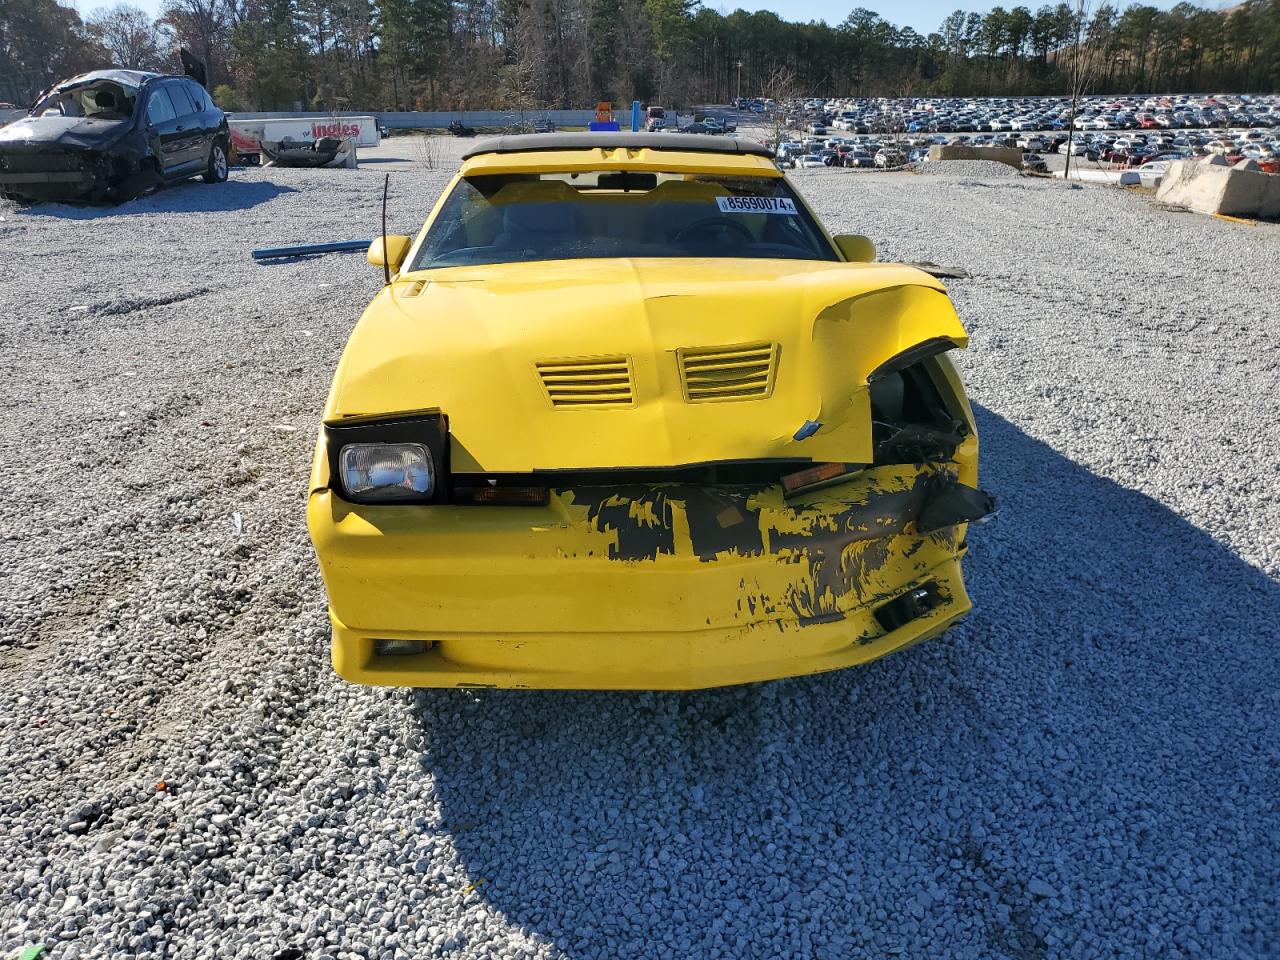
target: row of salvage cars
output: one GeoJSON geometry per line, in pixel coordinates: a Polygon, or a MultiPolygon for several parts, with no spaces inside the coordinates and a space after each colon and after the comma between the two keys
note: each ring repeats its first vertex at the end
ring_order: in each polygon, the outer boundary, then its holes
{"type": "Polygon", "coordinates": [[[960,571],[970,523],[991,515],[994,502],[977,487],[978,447],[973,414],[948,353],[968,338],[938,279],[910,265],[876,263],[870,240],[829,234],[758,143],[697,135],[593,133],[512,136],[476,144],[416,235],[375,239],[367,256],[387,280],[352,331],[332,384],[312,467],[307,520],[328,595],[334,668],[348,680],[379,685],[563,688],[698,688],[820,672],[860,664],[943,632],[971,608],[960,571]]]}
{"type": "Polygon", "coordinates": [[[122,202],[161,186],[199,176],[210,184],[227,180],[230,137],[226,118],[201,83],[203,68],[189,62],[191,76],[171,76],[131,70],[101,70],[77,76],[52,87],[38,98],[28,115],[0,129],[0,196],[15,201],[68,200],[95,202],[122,202]]]}

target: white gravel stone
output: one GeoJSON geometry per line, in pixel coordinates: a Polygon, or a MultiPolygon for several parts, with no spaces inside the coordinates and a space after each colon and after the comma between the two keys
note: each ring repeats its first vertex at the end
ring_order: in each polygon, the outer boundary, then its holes
{"type": "Polygon", "coordinates": [[[1020,171],[1009,165],[998,161],[977,159],[979,160],[954,160],[928,161],[915,164],[913,168],[916,173],[971,179],[996,179],[1017,177],[1021,176],[1020,171]]]}
{"type": "MultiPolygon", "coordinates": [[[[350,687],[331,673],[323,597],[302,513],[314,430],[343,340],[381,279],[357,254],[269,265],[251,263],[251,247],[371,235],[376,228],[382,173],[375,164],[358,171],[237,170],[226,186],[184,185],[114,210],[4,206],[0,418],[6,493],[0,511],[0,957],[43,941],[52,958],[488,958],[1275,957],[1280,951],[1276,626],[1280,621],[1280,321],[1275,312],[1279,232],[1164,211],[1139,196],[1024,179],[798,171],[793,178],[833,230],[871,235],[885,258],[965,267],[974,277],[949,286],[973,339],[960,359],[982,432],[984,483],[1003,503],[1000,521],[971,530],[967,577],[977,608],[952,634],[861,669],[746,688],[686,693],[401,692],[350,687]]],[[[419,168],[392,176],[390,228],[416,230],[448,174],[419,168]]]]}

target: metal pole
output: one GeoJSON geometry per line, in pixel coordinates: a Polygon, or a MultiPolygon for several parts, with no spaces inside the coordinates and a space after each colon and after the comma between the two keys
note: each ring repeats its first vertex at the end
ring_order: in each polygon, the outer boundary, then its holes
{"type": "Polygon", "coordinates": [[[298,257],[334,252],[364,250],[368,249],[372,240],[351,240],[268,248],[261,248],[250,251],[252,259],[257,260],[298,257]]]}

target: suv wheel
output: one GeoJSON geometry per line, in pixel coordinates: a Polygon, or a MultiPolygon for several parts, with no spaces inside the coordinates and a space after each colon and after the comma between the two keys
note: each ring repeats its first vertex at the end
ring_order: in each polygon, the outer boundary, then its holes
{"type": "Polygon", "coordinates": [[[223,143],[219,140],[215,140],[210,149],[208,166],[202,180],[207,183],[219,183],[227,180],[229,173],[227,155],[223,143]]]}

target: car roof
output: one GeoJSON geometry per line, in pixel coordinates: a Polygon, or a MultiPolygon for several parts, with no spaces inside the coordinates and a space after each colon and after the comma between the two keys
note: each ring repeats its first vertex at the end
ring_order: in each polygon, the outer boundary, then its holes
{"type": "Polygon", "coordinates": [[[118,69],[109,69],[89,72],[75,76],[56,85],[55,89],[61,90],[106,80],[134,87],[140,87],[145,83],[164,75],[152,72],[118,69]]]}

